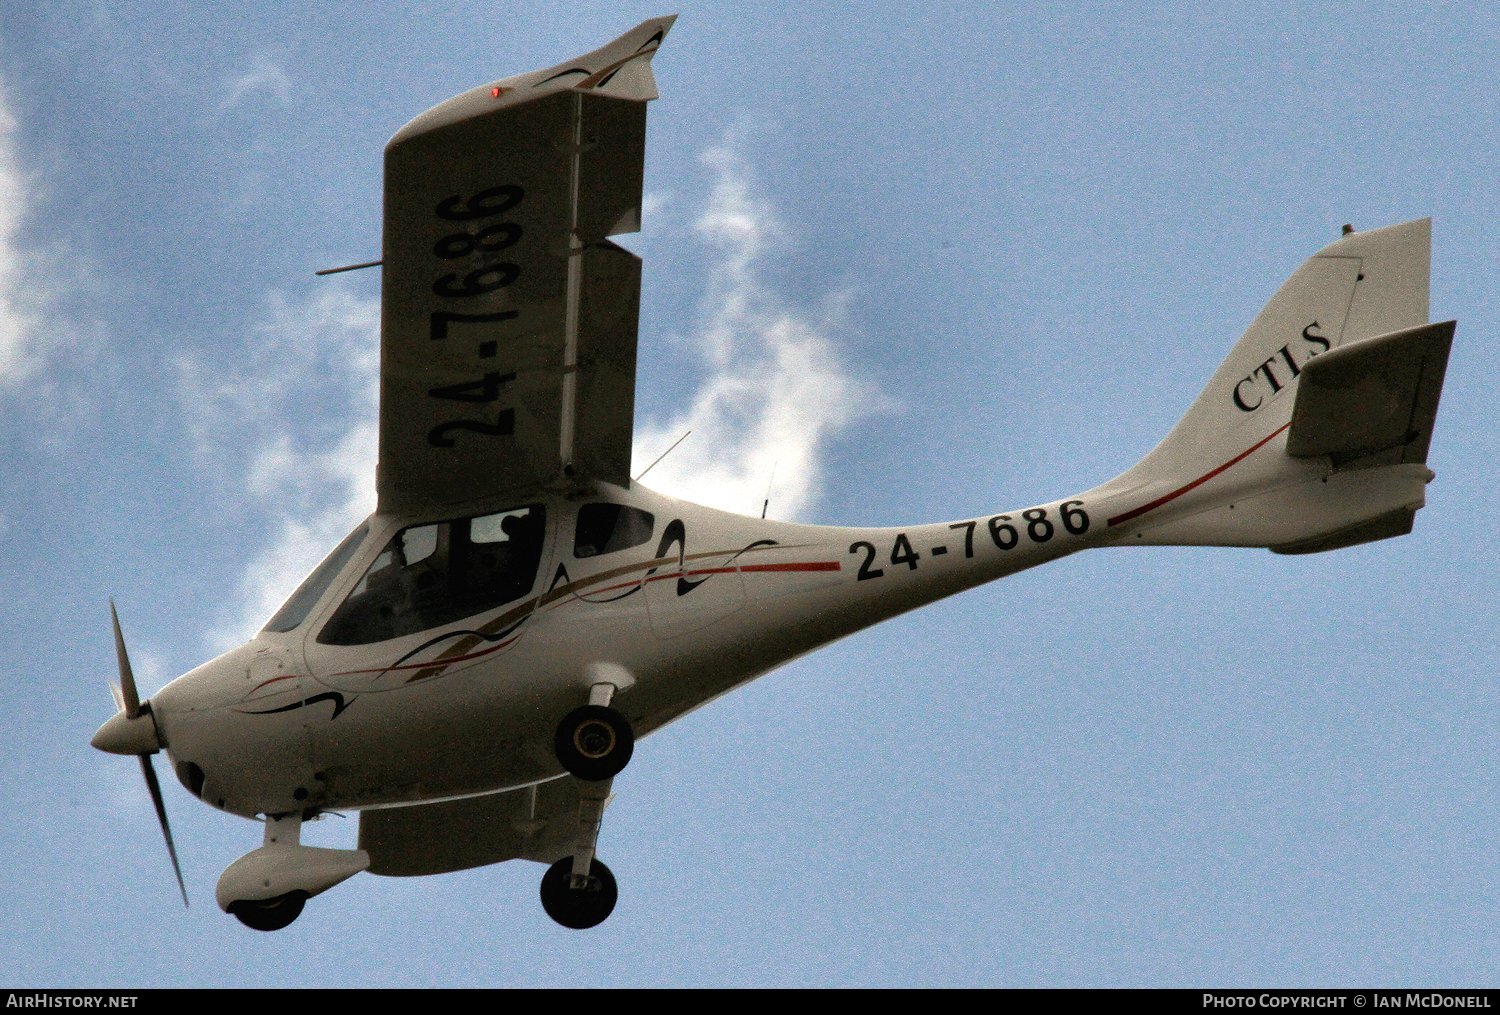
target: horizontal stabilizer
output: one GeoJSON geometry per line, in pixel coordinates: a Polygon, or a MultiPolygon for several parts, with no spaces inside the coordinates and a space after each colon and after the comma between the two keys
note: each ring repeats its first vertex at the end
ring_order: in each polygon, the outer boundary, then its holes
{"type": "Polygon", "coordinates": [[[1344,548],[1409,534],[1413,528],[1416,509],[1407,507],[1392,511],[1373,520],[1331,533],[1296,542],[1270,546],[1273,552],[1283,554],[1309,554],[1344,548]]]}
{"type": "Polygon", "coordinates": [[[1302,368],[1285,451],[1298,458],[1330,456],[1338,468],[1425,463],[1455,327],[1453,320],[1406,329],[1344,345],[1311,359],[1302,368]]]}

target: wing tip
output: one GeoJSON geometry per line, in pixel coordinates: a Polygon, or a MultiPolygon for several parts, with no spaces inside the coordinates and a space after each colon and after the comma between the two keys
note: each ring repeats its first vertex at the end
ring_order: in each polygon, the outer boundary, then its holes
{"type": "Polygon", "coordinates": [[[387,150],[412,138],[494,110],[527,102],[534,98],[569,88],[592,91],[617,98],[645,102],[659,97],[649,63],[678,17],[676,13],[646,20],[600,48],[545,69],[523,73],[469,89],[421,113],[399,129],[386,145],[387,150]]]}

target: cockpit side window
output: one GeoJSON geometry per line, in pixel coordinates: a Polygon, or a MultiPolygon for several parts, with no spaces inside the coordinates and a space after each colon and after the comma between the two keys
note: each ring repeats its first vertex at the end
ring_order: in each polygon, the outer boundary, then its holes
{"type": "Polygon", "coordinates": [[[618,551],[646,543],[651,537],[654,525],[654,516],[647,512],[623,505],[606,503],[586,504],[579,509],[575,531],[574,557],[585,558],[618,551]]]}
{"type": "Polygon", "coordinates": [[[367,644],[439,627],[518,599],[531,590],[540,564],[546,529],[542,505],[527,505],[482,516],[408,527],[396,534],[318,635],[318,643],[337,645],[367,644]]]}
{"type": "Polygon", "coordinates": [[[368,532],[368,523],[362,523],[352,532],[314,569],[264,627],[263,632],[283,633],[291,631],[300,625],[337,576],[352,558],[368,532]]]}

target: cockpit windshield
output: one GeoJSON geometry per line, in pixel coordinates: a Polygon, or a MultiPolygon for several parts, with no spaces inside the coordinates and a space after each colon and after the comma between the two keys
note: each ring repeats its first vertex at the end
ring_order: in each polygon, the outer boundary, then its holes
{"type": "Polygon", "coordinates": [[[435,628],[518,599],[532,589],[540,563],[546,529],[543,507],[536,503],[476,517],[408,527],[396,534],[318,635],[318,643],[337,645],[367,644],[435,628]]]}
{"type": "Polygon", "coordinates": [[[265,626],[263,632],[282,633],[292,631],[302,623],[336,577],[348,563],[368,533],[368,523],[360,523],[308,576],[265,626]]]}

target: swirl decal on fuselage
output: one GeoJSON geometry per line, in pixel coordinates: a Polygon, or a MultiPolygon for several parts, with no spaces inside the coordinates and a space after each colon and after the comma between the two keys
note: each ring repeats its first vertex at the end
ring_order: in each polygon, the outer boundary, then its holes
{"type": "MultiPolygon", "coordinates": [[[[675,519],[666,526],[655,555],[658,559],[667,557],[672,546],[676,545],[679,571],[686,570],[686,537],[685,526],[681,519],[675,519]]],[[[708,575],[693,582],[680,573],[677,578],[676,591],[679,597],[683,596],[708,580],[708,575]]],[[[657,568],[653,567],[647,573],[648,578],[656,573],[657,568]]]]}
{"type": "Polygon", "coordinates": [[[330,721],[336,718],[353,702],[354,698],[346,699],[344,695],[337,691],[326,691],[311,696],[302,700],[280,707],[258,711],[242,710],[242,714],[257,715],[265,715],[288,712],[310,706],[323,701],[333,701],[334,707],[330,721]]]}
{"type": "Polygon", "coordinates": [[[676,596],[684,597],[720,573],[767,573],[785,570],[839,570],[837,561],[802,564],[755,565],[742,563],[744,555],[775,548],[794,549],[771,539],[756,539],[736,549],[688,553],[686,526],[680,518],[666,525],[653,558],[573,579],[564,563],[559,563],[545,592],[510,607],[487,621],[470,628],[447,631],[427,639],[384,666],[331,673],[328,678],[366,677],[370,686],[359,690],[376,691],[414,684],[447,673],[456,664],[472,662],[506,650],[524,637],[526,623],[537,611],[573,602],[595,605],[617,602],[640,591],[650,582],[675,580],[676,596]],[[372,685],[403,671],[409,673],[401,683],[378,689],[372,685]],[[417,658],[443,645],[435,658],[417,658]],[[709,564],[717,558],[718,563],[694,568],[695,561],[709,564]]]}
{"type": "Polygon", "coordinates": [[[476,638],[483,642],[493,644],[498,648],[502,642],[521,627],[529,619],[530,613],[519,618],[510,627],[495,633],[487,633],[481,630],[462,629],[446,632],[433,638],[410,650],[394,662],[377,673],[374,680],[378,680],[393,670],[401,669],[411,659],[430,648],[454,638],[476,638]]]}

